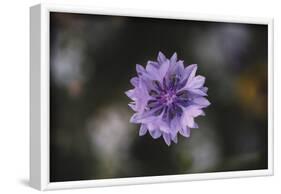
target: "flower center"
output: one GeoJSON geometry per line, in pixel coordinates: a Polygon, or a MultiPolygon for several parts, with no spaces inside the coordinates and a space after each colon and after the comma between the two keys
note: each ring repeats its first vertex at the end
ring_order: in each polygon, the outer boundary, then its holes
{"type": "Polygon", "coordinates": [[[164,95],[163,93],[162,99],[165,104],[168,105],[172,104],[176,98],[177,97],[175,92],[173,91],[168,90],[164,95]]]}

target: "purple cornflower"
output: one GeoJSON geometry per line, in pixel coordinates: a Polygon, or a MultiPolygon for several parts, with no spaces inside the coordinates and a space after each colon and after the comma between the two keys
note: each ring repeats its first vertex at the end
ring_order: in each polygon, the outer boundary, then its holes
{"type": "Polygon", "coordinates": [[[141,124],[139,134],[141,136],[145,135],[148,131],[153,138],[155,139],[163,136],[164,140],[167,145],[170,145],[172,141],[177,144],[177,134],[179,133],[185,137],[190,137],[190,128],[198,128],[198,125],[195,123],[194,118],[200,115],[204,115],[202,108],[209,106],[210,102],[205,98],[208,88],[203,86],[205,81],[205,77],[199,75],[195,76],[197,65],[193,64],[186,67],[185,68],[182,60],[177,60],[177,55],[175,52],[170,59],[167,59],[163,53],[159,52],[157,61],[148,61],[145,68],[137,63],[136,68],[138,76],[131,79],[131,83],[135,88],[126,92],[126,95],[134,101],[128,104],[136,113],[131,117],[130,122],[141,124]]]}

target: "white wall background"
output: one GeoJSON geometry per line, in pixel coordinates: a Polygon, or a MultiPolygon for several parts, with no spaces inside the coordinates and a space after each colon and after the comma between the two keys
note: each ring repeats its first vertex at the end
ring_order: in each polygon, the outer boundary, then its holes
{"type": "MultiPolygon", "coordinates": [[[[37,0],[2,0],[0,7],[0,107],[0,193],[39,193],[28,186],[29,172],[29,7],[41,2],[37,0]]],[[[279,85],[281,82],[281,69],[280,65],[281,45],[280,37],[281,33],[281,6],[278,0],[263,0],[257,1],[234,0],[230,1],[220,0],[194,0],[190,1],[186,0],[141,0],[137,1],[129,0],[79,0],[80,5],[121,7],[126,8],[133,8],[159,10],[183,11],[191,13],[199,13],[216,15],[237,16],[262,17],[273,17],[275,21],[274,54],[275,69],[274,76],[274,96],[275,100],[274,105],[275,123],[274,143],[275,149],[275,176],[271,177],[246,178],[222,180],[200,181],[177,183],[129,186],[88,189],[54,191],[54,193],[77,193],[81,194],[88,193],[122,193],[126,194],[137,193],[173,193],[177,192],[186,193],[226,193],[230,194],[245,193],[277,193],[281,192],[281,171],[280,148],[281,144],[280,131],[281,127],[280,122],[280,103],[281,93],[279,85]]],[[[77,4],[78,0],[62,0],[54,1],[49,0],[48,2],[57,3],[77,4]]]]}

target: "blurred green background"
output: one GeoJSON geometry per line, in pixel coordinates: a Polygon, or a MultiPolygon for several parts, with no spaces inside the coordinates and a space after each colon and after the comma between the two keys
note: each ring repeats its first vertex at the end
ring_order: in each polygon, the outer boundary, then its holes
{"type": "Polygon", "coordinates": [[[268,66],[267,37],[268,30],[266,25],[211,22],[112,16],[93,15],[53,12],[50,16],[50,172],[50,182],[63,181],[131,177],[229,171],[267,169],[267,121],[267,90],[267,71],[268,66]],[[179,58],[184,60],[186,64],[198,64],[198,73],[206,77],[206,85],[209,89],[208,98],[211,104],[205,111],[207,116],[196,118],[199,129],[193,129],[189,139],[179,137],[179,144],[172,144],[169,148],[162,139],[153,140],[149,135],[138,137],[138,125],[128,123],[133,112],[127,105],[131,100],[123,93],[132,87],[129,82],[130,78],[136,75],[135,68],[136,63],[145,65],[148,60],[156,60],[158,50],[170,57],[176,51],[179,58]]]}

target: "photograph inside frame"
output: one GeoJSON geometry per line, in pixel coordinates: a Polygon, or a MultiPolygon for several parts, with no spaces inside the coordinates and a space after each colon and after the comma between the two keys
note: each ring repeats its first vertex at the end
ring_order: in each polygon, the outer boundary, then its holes
{"type": "Polygon", "coordinates": [[[169,175],[256,170],[268,168],[268,26],[260,24],[234,23],[153,18],[50,12],[50,182],[72,181],[169,175]]]}

